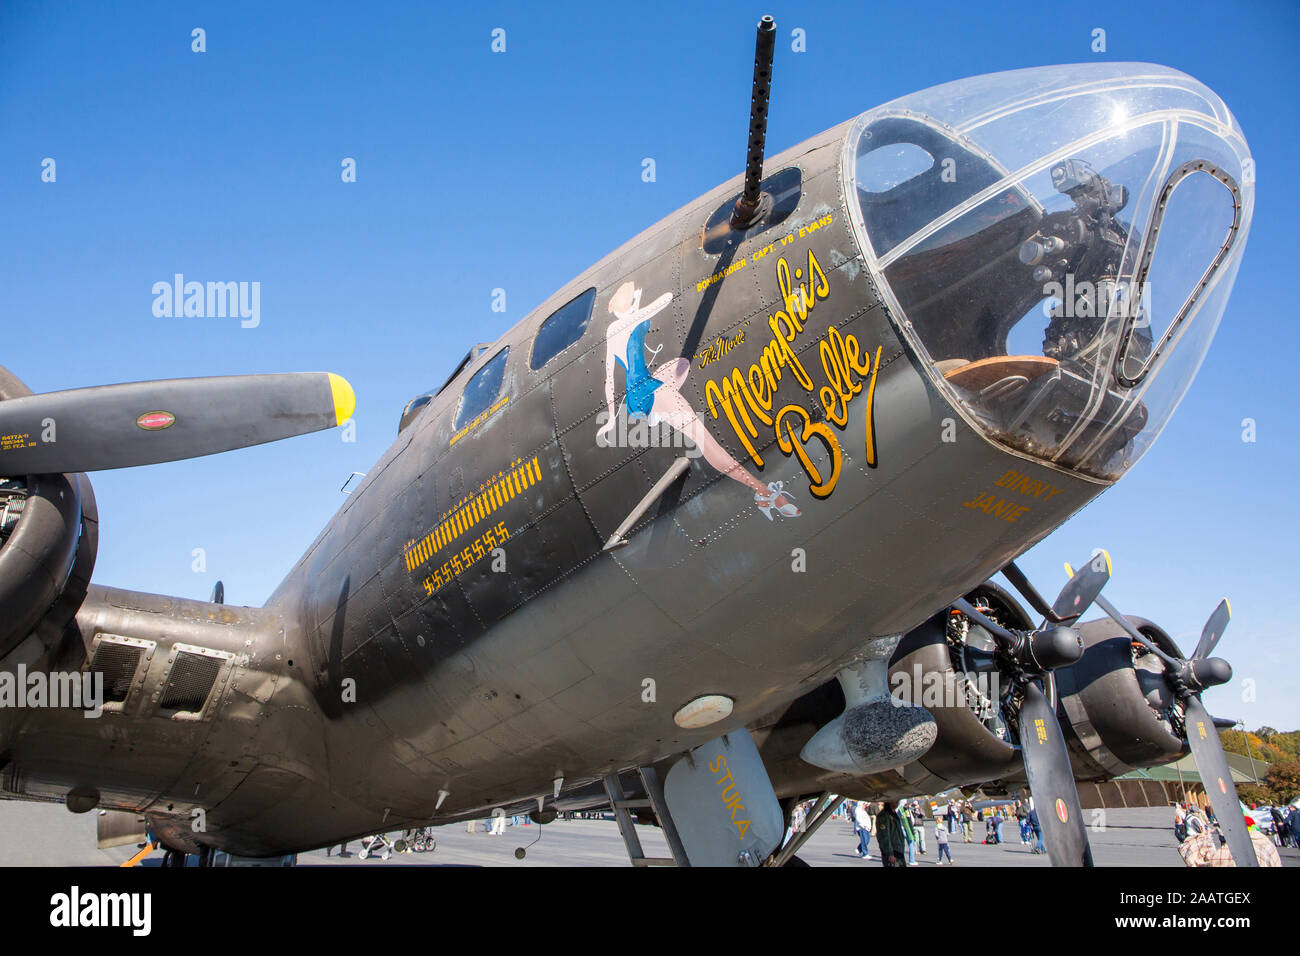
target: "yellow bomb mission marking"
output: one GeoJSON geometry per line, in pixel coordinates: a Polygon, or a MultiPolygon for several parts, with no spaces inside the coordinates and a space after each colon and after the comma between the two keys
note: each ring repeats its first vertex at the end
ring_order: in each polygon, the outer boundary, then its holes
{"type": "Polygon", "coordinates": [[[743,839],[750,825],[750,819],[738,819],[738,813],[745,810],[737,785],[727,765],[726,755],[719,755],[708,767],[718,778],[714,783],[723,789],[719,791],[720,798],[730,814],[731,821],[738,831],[738,839],[743,839]]]}
{"type": "MultiPolygon", "coordinates": [[[[542,477],[538,459],[535,455],[530,461],[520,463],[509,472],[491,482],[482,493],[470,499],[461,507],[422,538],[408,545],[403,554],[408,571],[415,571],[518,495],[540,482],[542,477]]],[[[483,556],[475,553],[475,542],[471,541],[469,548],[470,556],[460,555],[466,559],[483,556]]]]}
{"type": "Polygon", "coordinates": [[[752,440],[758,437],[756,422],[773,429],[782,454],[796,456],[810,481],[810,491],[818,499],[832,494],[842,470],[843,454],[834,432],[825,422],[814,422],[802,404],[787,404],[772,414],[780,384],[788,372],[807,393],[816,391],[827,421],[842,429],[848,424],[848,403],[866,387],[866,463],[870,468],[877,465],[873,410],[875,385],[879,372],[882,349],[878,346],[873,357],[864,354],[857,337],[830,327],[818,350],[827,384],[818,389],[792,346],[805,328],[806,319],[817,303],[830,297],[829,282],[813,251],[808,249],[806,267],[793,269],[783,255],[775,265],[783,307],[767,319],[771,338],[763,347],[760,357],[743,372],[737,365],[719,380],[709,379],[704,394],[714,420],[725,414],[732,429],[756,465],[761,468],[764,463],[752,440]],[[828,473],[814,463],[805,446],[815,438],[823,444],[830,460],[828,473]]]}

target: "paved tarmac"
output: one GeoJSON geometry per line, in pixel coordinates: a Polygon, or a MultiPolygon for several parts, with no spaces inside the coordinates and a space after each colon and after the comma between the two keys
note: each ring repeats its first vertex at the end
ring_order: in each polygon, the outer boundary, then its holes
{"type": "MultiPolygon", "coordinates": [[[[433,852],[392,854],[387,861],[374,857],[359,859],[359,843],[352,841],[346,858],[320,850],[299,855],[299,865],[387,867],[420,865],[541,867],[562,866],[630,866],[613,819],[560,821],[542,827],[534,824],[509,828],[499,837],[483,832],[482,823],[470,834],[463,823],[436,828],[437,848],[433,852]],[[517,860],[513,853],[520,846],[528,848],[524,861],[517,860]]],[[[0,801],[0,866],[117,866],[136,852],[134,846],[97,850],[95,813],[73,815],[61,805],[0,801]]],[[[1089,835],[1095,859],[1099,866],[1183,866],[1172,831],[1172,812],[1164,808],[1108,810],[1103,820],[1088,816],[1094,825],[1089,835]]],[[[811,866],[879,867],[878,857],[863,861],[856,856],[856,840],[849,822],[837,819],[824,824],[798,855],[811,866]]],[[[1003,845],[952,843],[953,870],[973,866],[1047,866],[1049,861],[1021,844],[1014,825],[1006,825],[1003,845]]],[[[647,856],[668,855],[659,829],[651,826],[636,827],[647,856]]],[[[917,856],[918,867],[935,866],[933,826],[927,826],[927,854],[917,856]]],[[[1282,851],[1283,866],[1300,867],[1300,851],[1290,847],[1282,851]]],[[[157,866],[162,854],[156,851],[144,864],[157,866]]]]}

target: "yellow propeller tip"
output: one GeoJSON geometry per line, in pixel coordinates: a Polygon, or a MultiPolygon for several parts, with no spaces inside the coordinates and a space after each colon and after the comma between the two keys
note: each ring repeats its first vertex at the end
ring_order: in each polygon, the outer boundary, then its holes
{"type": "Polygon", "coordinates": [[[342,377],[333,373],[328,373],[336,419],[336,425],[341,425],[353,416],[355,409],[355,394],[351,385],[342,377]]]}
{"type": "Polygon", "coordinates": [[[1229,600],[1225,597],[1223,600],[1229,615],[1231,617],[1232,613],[1232,609],[1229,600]]]}
{"type": "Polygon", "coordinates": [[[1072,567],[1070,563],[1066,562],[1064,566],[1067,577],[1071,578],[1075,575],[1072,567]]]}

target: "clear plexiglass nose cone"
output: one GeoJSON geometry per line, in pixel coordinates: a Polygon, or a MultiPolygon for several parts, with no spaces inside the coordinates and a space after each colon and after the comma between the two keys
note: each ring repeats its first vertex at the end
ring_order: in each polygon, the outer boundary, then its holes
{"type": "Polygon", "coordinates": [[[1222,100],[1197,80],[1163,66],[1121,63],[1059,66],[1008,72],[953,82],[896,100],[859,117],[844,140],[843,179],[859,243],[895,321],[956,406],[991,439],[1017,452],[1104,480],[1116,479],[1141,456],[1167,421],[1195,375],[1219,323],[1244,249],[1253,207],[1254,168],[1243,134],[1222,100]]]}

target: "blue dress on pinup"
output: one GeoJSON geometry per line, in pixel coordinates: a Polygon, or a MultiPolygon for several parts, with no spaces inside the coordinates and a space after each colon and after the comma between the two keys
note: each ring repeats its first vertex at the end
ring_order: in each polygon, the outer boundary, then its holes
{"type": "Polygon", "coordinates": [[[633,329],[628,339],[626,355],[616,359],[624,367],[626,378],[626,390],[625,403],[630,420],[647,417],[653,406],[655,391],[664,384],[650,374],[645,358],[645,341],[651,321],[647,318],[633,329]]]}

